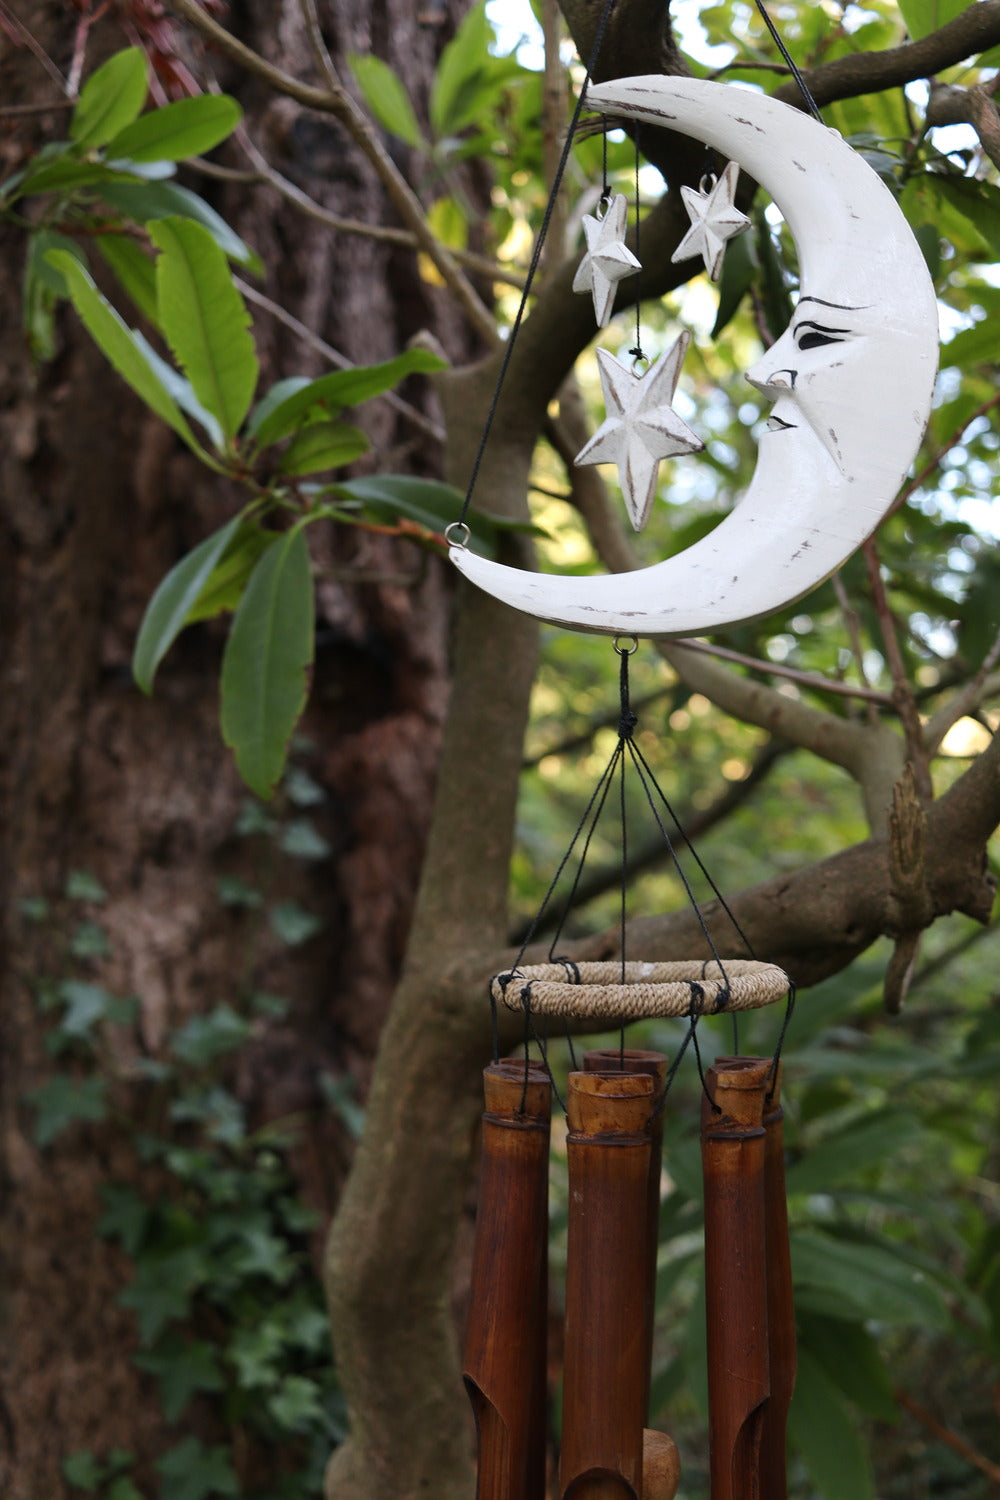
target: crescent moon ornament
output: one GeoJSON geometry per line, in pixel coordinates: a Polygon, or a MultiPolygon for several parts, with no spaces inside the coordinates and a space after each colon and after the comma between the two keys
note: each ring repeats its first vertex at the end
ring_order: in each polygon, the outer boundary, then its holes
{"type": "Polygon", "coordinates": [[[454,565],[476,585],[519,610],[570,629],[607,634],[678,637],[705,633],[765,616],[813,590],[868,538],[888,509],[919,445],[928,416],[937,366],[937,321],[934,291],[918,246],[892,195],[868,165],[839,136],[788,105],[735,85],[652,74],[590,88],[587,101],[604,114],[649,122],[694,137],[737,161],[768,190],[785,217],[798,251],[801,291],[789,327],[746,377],[774,403],[752,481],[729,515],[709,535],[671,558],[632,572],[592,577],[539,574],[498,564],[457,545],[449,550],[454,565]]]}

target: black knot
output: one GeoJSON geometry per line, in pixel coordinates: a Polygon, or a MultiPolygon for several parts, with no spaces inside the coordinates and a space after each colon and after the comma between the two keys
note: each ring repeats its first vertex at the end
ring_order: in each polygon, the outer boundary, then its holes
{"type": "Polygon", "coordinates": [[[621,715],[618,726],[618,735],[621,740],[627,740],[631,739],[633,730],[637,722],[637,717],[630,709],[626,709],[621,715]]]}

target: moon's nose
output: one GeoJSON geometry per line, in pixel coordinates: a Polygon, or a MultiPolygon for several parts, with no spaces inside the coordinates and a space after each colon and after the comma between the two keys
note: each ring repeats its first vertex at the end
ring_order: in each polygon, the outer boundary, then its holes
{"type": "Polygon", "coordinates": [[[787,368],[777,369],[770,368],[762,361],[746,373],[746,380],[764,394],[775,397],[794,388],[797,376],[797,370],[787,368]]]}

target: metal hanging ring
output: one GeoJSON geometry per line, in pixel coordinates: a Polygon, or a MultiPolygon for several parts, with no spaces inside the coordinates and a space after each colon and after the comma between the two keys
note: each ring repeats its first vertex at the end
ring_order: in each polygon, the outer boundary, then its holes
{"type": "Polygon", "coordinates": [[[627,657],[635,653],[639,647],[639,642],[638,637],[634,636],[615,636],[613,642],[613,648],[618,655],[627,657]],[[621,643],[625,641],[631,641],[631,646],[626,646],[621,643]]]}
{"type": "Polygon", "coordinates": [[[467,548],[471,533],[469,526],[463,521],[453,521],[444,529],[444,537],[450,546],[463,549],[467,548]]]}

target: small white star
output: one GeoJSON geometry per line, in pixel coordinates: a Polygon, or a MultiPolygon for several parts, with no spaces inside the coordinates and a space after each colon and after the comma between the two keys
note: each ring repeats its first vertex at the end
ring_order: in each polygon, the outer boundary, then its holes
{"type": "Polygon", "coordinates": [[[604,219],[585,214],[582,221],[587,250],[577,270],[572,286],[574,292],[592,292],[595,316],[599,328],[606,327],[610,319],[616,283],[640,270],[640,262],[624,243],[628,201],[624,195],[617,194],[611,197],[604,219]]]}
{"type": "Polygon", "coordinates": [[[633,528],[640,531],[647,521],[655,493],[660,458],[701,450],[704,444],[673,410],[671,405],[690,335],[684,331],[668,351],[640,376],[636,376],[603,347],[596,350],[608,417],[575,459],[576,464],[617,463],[620,483],[633,528]]]}
{"type": "Polygon", "coordinates": [[[675,263],[701,255],[710,278],[717,280],[721,269],[726,241],[745,230],[750,224],[749,218],[733,206],[740,166],[734,161],[730,161],[720,176],[707,191],[699,191],[685,185],[681,185],[681,194],[692,225],[670,258],[675,263]]]}

